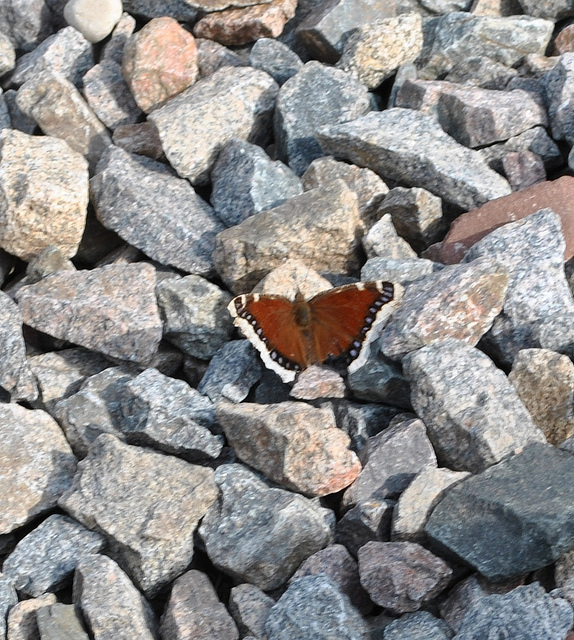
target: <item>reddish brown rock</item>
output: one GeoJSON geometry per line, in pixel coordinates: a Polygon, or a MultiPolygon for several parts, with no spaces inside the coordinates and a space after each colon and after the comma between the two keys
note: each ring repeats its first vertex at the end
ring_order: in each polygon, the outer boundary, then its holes
{"type": "Polygon", "coordinates": [[[574,24],[570,24],[566,26],[559,32],[554,41],[554,47],[552,53],[553,56],[557,56],[569,52],[574,52],[574,24]]]}
{"type": "Polygon", "coordinates": [[[298,0],[273,0],[269,3],[238,9],[234,9],[208,14],[197,23],[194,28],[194,35],[200,38],[205,38],[216,41],[224,45],[242,45],[264,37],[269,38],[275,38],[282,33],[285,23],[294,16],[298,0]]]}
{"type": "Polygon", "coordinates": [[[563,176],[555,181],[546,181],[503,197],[491,201],[458,217],[453,223],[441,246],[440,255],[441,262],[452,264],[459,262],[471,247],[479,240],[495,229],[507,223],[519,220],[543,208],[550,208],[560,216],[566,243],[565,262],[574,256],[574,212],[572,205],[574,198],[574,176],[563,176]]]}
{"type": "Polygon", "coordinates": [[[194,83],[198,76],[197,48],[194,37],[172,18],[166,16],[153,19],[131,38],[125,46],[123,61],[123,73],[137,104],[144,112],[148,113],[181,92],[194,83]]]}

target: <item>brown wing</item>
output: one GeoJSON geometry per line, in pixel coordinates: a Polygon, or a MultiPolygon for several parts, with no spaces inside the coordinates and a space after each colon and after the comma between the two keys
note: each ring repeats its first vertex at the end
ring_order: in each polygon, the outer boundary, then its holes
{"type": "Polygon", "coordinates": [[[384,305],[393,300],[394,294],[394,287],[390,282],[380,282],[357,283],[333,289],[316,295],[309,301],[312,317],[312,332],[317,362],[322,362],[331,356],[347,355],[350,361],[357,357],[370,330],[376,323],[377,316],[384,305]]]}

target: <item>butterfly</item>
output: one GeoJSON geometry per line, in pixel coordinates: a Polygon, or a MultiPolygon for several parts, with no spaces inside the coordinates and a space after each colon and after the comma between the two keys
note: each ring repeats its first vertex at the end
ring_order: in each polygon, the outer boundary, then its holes
{"type": "Polygon", "coordinates": [[[389,282],[378,281],[374,282],[360,282],[331,289],[320,293],[307,301],[299,291],[294,300],[278,295],[267,295],[255,293],[236,296],[228,305],[228,310],[234,319],[234,323],[258,350],[265,365],[277,373],[285,383],[293,381],[297,373],[314,364],[321,364],[330,358],[345,358],[351,372],[359,367],[365,359],[361,357],[365,347],[375,334],[375,328],[380,326],[395,308],[402,288],[389,282]]]}

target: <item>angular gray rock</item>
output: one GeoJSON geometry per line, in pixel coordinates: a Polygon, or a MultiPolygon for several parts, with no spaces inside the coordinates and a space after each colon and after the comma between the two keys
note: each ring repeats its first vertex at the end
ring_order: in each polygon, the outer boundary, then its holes
{"type": "Polygon", "coordinates": [[[192,465],[180,459],[125,444],[109,434],[101,434],[91,447],[87,458],[80,463],[72,486],[61,498],[59,503],[68,513],[87,526],[103,534],[109,544],[110,552],[126,569],[143,592],[151,597],[186,568],[193,556],[193,534],[198,522],[218,495],[211,469],[192,465]]]}
{"type": "Polygon", "coordinates": [[[18,596],[11,580],[0,573],[0,637],[4,638],[6,637],[7,623],[7,617],[10,610],[13,607],[18,603],[18,596]]]}
{"type": "Polygon", "coordinates": [[[375,257],[368,260],[363,266],[361,270],[361,280],[366,281],[380,280],[398,283],[405,285],[424,279],[428,275],[438,272],[444,267],[441,264],[422,258],[399,260],[388,258],[375,257]]]}
{"type": "Polygon", "coordinates": [[[520,5],[526,14],[536,17],[544,18],[555,21],[571,16],[573,13],[573,9],[568,0],[552,0],[541,2],[534,0],[520,0],[520,5]]]}
{"type": "Polygon", "coordinates": [[[270,611],[265,627],[268,640],[306,640],[310,638],[321,640],[365,640],[369,637],[367,624],[359,613],[351,604],[348,597],[340,592],[336,583],[325,574],[314,576],[305,576],[293,582],[270,611]]]}
{"type": "Polygon", "coordinates": [[[415,611],[417,612],[407,613],[403,615],[398,619],[390,623],[384,630],[384,640],[450,640],[454,634],[449,625],[443,620],[437,618],[427,611],[415,611]]]}
{"type": "Polygon", "coordinates": [[[292,197],[300,194],[304,191],[300,180],[289,168],[279,161],[272,161],[260,147],[239,139],[232,139],[222,147],[211,175],[212,184],[211,203],[218,217],[229,227],[238,224],[251,215],[276,207],[292,197]]]}
{"type": "Polygon", "coordinates": [[[162,316],[166,338],[186,354],[202,359],[209,359],[229,340],[233,329],[232,321],[226,307],[231,299],[230,295],[216,285],[198,275],[190,275],[183,278],[165,280],[157,286],[157,297],[162,316]]]}
{"type": "Polygon", "coordinates": [[[0,76],[2,76],[14,69],[16,59],[16,55],[14,47],[6,34],[3,31],[0,37],[0,76]]]}
{"type": "Polygon", "coordinates": [[[215,478],[220,490],[220,497],[206,513],[199,529],[200,534],[211,562],[219,569],[241,581],[248,581],[264,590],[270,590],[283,585],[305,558],[333,542],[334,514],[314,501],[278,488],[271,488],[250,470],[239,464],[225,464],[216,469],[215,478]]]}
{"type": "Polygon", "coordinates": [[[538,338],[541,347],[561,353],[568,356],[572,360],[574,360],[574,334],[573,313],[570,312],[554,314],[540,323],[537,329],[538,338]]]}
{"type": "Polygon", "coordinates": [[[249,54],[249,65],[255,68],[267,72],[280,86],[291,77],[297,73],[303,66],[303,62],[297,54],[286,45],[279,41],[271,38],[259,38],[253,45],[249,54]]]}
{"type": "Polygon", "coordinates": [[[417,257],[416,253],[406,241],[398,235],[395,228],[390,214],[383,214],[380,218],[368,231],[362,240],[363,246],[368,259],[375,257],[383,257],[389,259],[412,259],[417,257]]]}
{"type": "Polygon", "coordinates": [[[14,47],[31,50],[52,33],[53,27],[51,14],[45,2],[38,0],[5,3],[0,6],[0,31],[8,37],[14,47]]]}
{"type": "Polygon", "coordinates": [[[481,471],[511,454],[519,452],[530,442],[545,442],[544,435],[535,424],[505,374],[495,366],[491,360],[479,350],[453,338],[449,338],[421,348],[403,358],[403,369],[411,384],[411,399],[416,413],[424,422],[440,463],[455,470],[465,470],[476,473],[481,471]]]}
{"type": "Polygon", "coordinates": [[[54,508],[60,496],[70,487],[76,468],[76,460],[60,428],[54,419],[45,411],[28,409],[16,404],[0,403],[0,493],[3,497],[3,504],[0,516],[0,534],[6,534],[24,525],[39,515],[54,508]]]}
{"type": "Polygon", "coordinates": [[[20,540],[14,549],[6,558],[3,565],[4,575],[10,578],[18,590],[32,597],[36,597],[50,591],[56,591],[70,582],[76,566],[83,556],[101,551],[106,544],[103,536],[86,528],[69,517],[55,514],[50,516],[20,540]]]}
{"type": "Polygon", "coordinates": [[[36,621],[39,634],[40,640],[89,640],[88,636],[83,627],[79,619],[74,606],[56,602],[54,604],[42,607],[36,611],[36,621]]]}
{"type": "Polygon", "coordinates": [[[533,443],[520,452],[479,474],[466,479],[451,489],[433,511],[425,527],[426,535],[475,568],[488,579],[497,582],[536,570],[552,563],[565,553],[574,548],[574,507],[569,497],[569,483],[574,476],[574,458],[568,453],[546,444],[533,443]],[[524,530],[531,533],[527,536],[523,535],[524,530]]]}
{"type": "Polygon", "coordinates": [[[241,634],[242,638],[251,635],[257,638],[265,638],[265,624],[270,609],[274,606],[275,601],[256,586],[248,583],[242,583],[232,588],[229,597],[229,610],[234,619],[241,634]]]}
{"type": "Polygon", "coordinates": [[[574,120],[571,113],[574,97],[574,53],[568,52],[561,56],[556,66],[541,76],[540,83],[548,110],[552,133],[552,137],[556,140],[564,139],[571,144],[574,142],[574,120]]]}
{"type": "Polygon", "coordinates": [[[27,640],[34,636],[38,637],[38,629],[36,619],[37,612],[42,608],[52,605],[56,603],[56,595],[49,593],[35,598],[21,601],[11,608],[8,614],[7,623],[7,637],[11,638],[27,640]]]}
{"type": "Polygon", "coordinates": [[[319,127],[338,124],[354,120],[372,110],[367,89],[357,80],[342,70],[326,66],[316,61],[310,61],[281,87],[277,99],[274,117],[274,133],[279,157],[291,167],[296,174],[302,175],[313,160],[324,154],[316,137],[316,133],[319,127]]]}
{"type": "Polygon", "coordinates": [[[49,276],[37,283],[23,288],[18,292],[17,298],[25,323],[56,338],[69,341],[112,357],[146,364],[154,356],[161,338],[161,324],[155,296],[155,269],[146,263],[112,265],[78,272],[59,272],[49,276]]]}
{"type": "Polygon", "coordinates": [[[506,180],[489,168],[477,152],[461,145],[443,131],[439,124],[430,115],[407,109],[393,108],[382,112],[371,113],[348,123],[322,127],[316,134],[323,151],[372,169],[381,176],[414,187],[423,187],[445,200],[468,210],[490,200],[510,193],[510,188],[506,180]]]}
{"type": "Polygon", "coordinates": [[[90,181],[90,192],[98,220],[107,228],[116,232],[120,237],[141,250],[148,256],[164,265],[169,265],[190,273],[205,276],[212,274],[213,266],[211,257],[216,234],[224,228],[211,208],[195,191],[188,181],[177,177],[164,164],[142,156],[132,155],[116,146],[112,146],[98,164],[96,175],[90,181]]]}
{"type": "Polygon", "coordinates": [[[250,68],[224,67],[193,85],[161,107],[152,112],[148,117],[157,127],[165,153],[170,163],[180,176],[188,179],[194,184],[206,184],[221,146],[232,138],[240,138],[257,144],[265,141],[278,89],[274,80],[265,72],[250,68]]]}

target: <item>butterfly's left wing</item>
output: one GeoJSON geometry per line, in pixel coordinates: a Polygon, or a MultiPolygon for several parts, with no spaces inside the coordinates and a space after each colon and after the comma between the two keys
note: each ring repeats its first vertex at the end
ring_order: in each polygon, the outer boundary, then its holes
{"type": "Polygon", "coordinates": [[[374,329],[382,324],[394,309],[402,291],[402,287],[388,282],[379,281],[375,282],[357,283],[337,288],[318,294],[309,301],[313,320],[313,334],[315,342],[314,346],[318,360],[322,362],[330,356],[345,356],[349,362],[356,361],[365,345],[370,341],[375,333],[374,329]]]}

